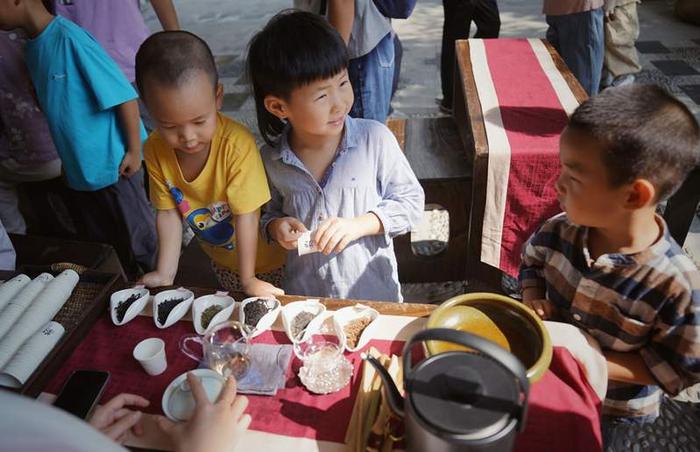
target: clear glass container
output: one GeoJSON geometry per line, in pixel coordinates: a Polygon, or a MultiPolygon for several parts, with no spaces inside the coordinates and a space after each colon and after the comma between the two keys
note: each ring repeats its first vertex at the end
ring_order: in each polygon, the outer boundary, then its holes
{"type": "Polygon", "coordinates": [[[343,347],[342,340],[337,334],[316,332],[308,335],[305,339],[294,344],[294,351],[297,357],[302,360],[303,365],[299,370],[299,376],[302,383],[309,391],[319,394],[326,394],[338,391],[345,387],[350,382],[353,372],[353,366],[343,355],[343,347]]]}

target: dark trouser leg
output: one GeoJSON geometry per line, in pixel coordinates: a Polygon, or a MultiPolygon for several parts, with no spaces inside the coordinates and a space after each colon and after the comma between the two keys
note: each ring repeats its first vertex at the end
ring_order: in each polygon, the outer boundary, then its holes
{"type": "Polygon", "coordinates": [[[138,276],[141,270],[150,272],[155,263],[157,239],[156,235],[154,214],[148,202],[143,187],[143,170],[129,178],[120,177],[117,183],[97,191],[85,192],[70,190],[71,201],[69,207],[79,233],[79,239],[109,244],[115,248],[125,271],[130,278],[138,276]]]}
{"type": "Polygon", "coordinates": [[[455,66],[455,41],[459,39],[468,39],[475,7],[472,0],[443,0],[444,19],[441,56],[441,81],[444,105],[451,108],[453,101],[453,89],[455,66]]]}
{"type": "Polygon", "coordinates": [[[394,71],[391,96],[393,98],[397,90],[400,77],[401,65],[403,53],[403,47],[398,35],[399,34],[394,34],[394,71]]]}
{"type": "Polygon", "coordinates": [[[498,6],[496,0],[476,0],[473,18],[475,24],[477,28],[474,38],[498,38],[501,23],[499,13],[498,6]]]}

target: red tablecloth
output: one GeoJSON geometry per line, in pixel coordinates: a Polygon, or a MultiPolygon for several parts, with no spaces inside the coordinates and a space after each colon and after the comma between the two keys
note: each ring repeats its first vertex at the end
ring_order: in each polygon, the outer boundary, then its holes
{"type": "MultiPolygon", "coordinates": [[[[150,317],[138,317],[125,326],[115,327],[105,315],[95,325],[46,388],[46,392],[57,393],[71,372],[77,369],[99,369],[111,372],[111,379],[103,398],[103,402],[121,392],[131,392],[144,396],[152,402],[147,411],[161,414],[161,397],[168,384],[178,375],[195,367],[195,363],[179,351],[178,344],[180,337],[194,333],[190,321],[182,321],[164,330],[157,329],[150,317]],[[166,343],[167,371],[156,377],[148,376],[131,355],[134,346],[141,340],[148,337],[161,337],[166,343]]],[[[565,349],[556,348],[550,369],[541,381],[531,387],[529,416],[526,431],[518,438],[517,451],[572,450],[590,451],[600,449],[600,431],[598,421],[598,402],[577,363],[565,349]]],[[[356,353],[345,356],[355,365],[355,374],[351,385],[337,393],[324,396],[312,395],[302,386],[296,375],[299,364],[294,358],[290,364],[286,388],[279,391],[275,397],[250,396],[249,411],[253,418],[251,429],[281,435],[342,443],[351,414],[359,381],[360,356],[356,353]]],[[[385,353],[401,354],[403,341],[373,340],[369,343],[385,353]]],[[[269,343],[289,343],[284,332],[273,331],[263,334],[254,340],[269,343]]]]}
{"type": "Polygon", "coordinates": [[[470,39],[469,43],[471,64],[483,113],[489,151],[487,191],[484,218],[481,257],[483,261],[513,275],[517,275],[522,245],[542,222],[560,211],[554,186],[559,173],[559,135],[566,125],[569,113],[577,106],[577,102],[543,43],[537,39],[500,39],[480,40],[470,39]]]}

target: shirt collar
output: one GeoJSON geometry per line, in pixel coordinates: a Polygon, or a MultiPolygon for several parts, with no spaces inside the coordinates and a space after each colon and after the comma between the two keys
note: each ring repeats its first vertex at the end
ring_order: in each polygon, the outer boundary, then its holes
{"type": "MultiPolygon", "coordinates": [[[[673,239],[664,220],[660,215],[656,214],[655,219],[661,230],[659,237],[652,245],[645,249],[636,253],[631,254],[617,253],[611,253],[600,256],[595,263],[617,266],[624,266],[645,264],[661,256],[664,256],[668,250],[673,239]]],[[[584,256],[590,263],[590,252],[588,248],[588,243],[589,227],[582,227],[583,239],[582,243],[584,256]]]]}
{"type": "MultiPolygon", "coordinates": [[[[337,155],[341,155],[346,151],[357,146],[359,138],[357,120],[347,115],[344,122],[343,135],[339,144],[337,155]]],[[[292,160],[292,156],[296,157],[289,144],[289,134],[291,130],[291,126],[288,122],[280,135],[278,142],[275,146],[271,155],[272,160],[278,160],[282,159],[286,164],[292,160]]]]}

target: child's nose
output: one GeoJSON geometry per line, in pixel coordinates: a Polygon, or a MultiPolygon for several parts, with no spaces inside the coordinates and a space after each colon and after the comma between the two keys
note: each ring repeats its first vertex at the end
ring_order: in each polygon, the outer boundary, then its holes
{"type": "Polygon", "coordinates": [[[179,139],[184,143],[186,143],[194,140],[195,138],[194,130],[190,128],[182,128],[181,130],[180,128],[179,139]]]}

